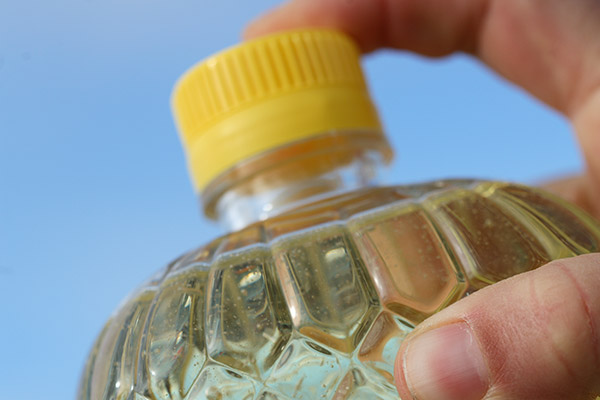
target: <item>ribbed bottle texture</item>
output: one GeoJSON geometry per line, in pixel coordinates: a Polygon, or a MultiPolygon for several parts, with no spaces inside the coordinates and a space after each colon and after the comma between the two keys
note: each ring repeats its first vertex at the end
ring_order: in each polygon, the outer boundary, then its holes
{"type": "Polygon", "coordinates": [[[484,182],[454,181],[417,186],[380,188],[354,192],[325,200],[222,237],[172,263],[164,273],[133,295],[108,323],[91,353],[79,395],[80,400],[233,400],[398,399],[393,380],[394,359],[402,341],[417,323],[462,297],[489,284],[543,265],[552,260],[600,250],[600,226],[579,210],[543,192],[514,185],[484,182]]]}

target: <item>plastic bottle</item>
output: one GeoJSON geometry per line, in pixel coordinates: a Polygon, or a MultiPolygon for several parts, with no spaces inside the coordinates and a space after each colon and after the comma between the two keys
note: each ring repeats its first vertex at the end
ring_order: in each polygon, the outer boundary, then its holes
{"type": "Polygon", "coordinates": [[[223,223],[230,232],[178,258],[131,295],[107,323],[94,346],[85,369],[78,396],[79,400],[322,399],[398,399],[392,379],[394,358],[403,338],[423,319],[477,289],[559,258],[600,250],[600,225],[578,209],[540,190],[505,183],[465,180],[443,181],[411,186],[380,187],[373,184],[378,167],[392,156],[363,78],[356,46],[346,36],[332,31],[302,30],[268,36],[224,51],[193,67],[179,82],[173,96],[174,109],[188,158],[191,174],[206,215],[223,223]]]}

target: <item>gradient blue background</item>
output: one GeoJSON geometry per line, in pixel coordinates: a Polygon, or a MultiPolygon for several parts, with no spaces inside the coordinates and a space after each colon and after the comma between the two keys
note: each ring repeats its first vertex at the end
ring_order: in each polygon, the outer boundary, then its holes
{"type": "MultiPolygon", "coordinates": [[[[186,171],[183,155],[170,115],[169,98],[173,83],[186,68],[208,55],[238,41],[242,27],[250,19],[278,2],[269,0],[242,1],[238,0],[0,0],[0,389],[0,400],[72,399],[86,354],[106,318],[130,290],[180,253],[210,239],[219,229],[201,219],[186,171]]],[[[567,122],[465,55],[433,61],[406,54],[383,52],[366,57],[365,64],[374,97],[398,154],[395,163],[384,174],[384,181],[408,182],[445,177],[473,176],[513,180],[529,183],[581,169],[581,161],[567,122]]]]}

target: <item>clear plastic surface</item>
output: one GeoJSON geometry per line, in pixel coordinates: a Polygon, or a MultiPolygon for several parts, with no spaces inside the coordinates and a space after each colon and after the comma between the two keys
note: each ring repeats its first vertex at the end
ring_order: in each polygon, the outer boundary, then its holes
{"type": "Polygon", "coordinates": [[[282,399],[397,399],[393,378],[393,363],[400,343],[417,323],[471,292],[508,277],[539,267],[552,260],[600,250],[600,226],[580,210],[542,191],[511,184],[473,181],[445,181],[413,186],[369,188],[321,199],[219,238],[177,259],[129,297],[106,325],[93,348],[83,376],[78,398],[82,400],[115,399],[119,400],[282,399]]]}

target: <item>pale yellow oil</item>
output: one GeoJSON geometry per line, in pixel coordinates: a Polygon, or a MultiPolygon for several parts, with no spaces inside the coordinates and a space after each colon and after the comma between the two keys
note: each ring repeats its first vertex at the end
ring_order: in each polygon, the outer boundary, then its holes
{"type": "Polygon", "coordinates": [[[116,399],[120,400],[281,399],[398,399],[393,382],[393,363],[402,339],[423,319],[479,288],[540,266],[552,260],[600,250],[600,226],[581,211],[541,191],[510,184],[468,181],[448,181],[415,186],[366,189],[318,201],[220,238],[177,259],[137,291],[123,305],[107,323],[91,353],[80,388],[79,400],[116,399]]]}

